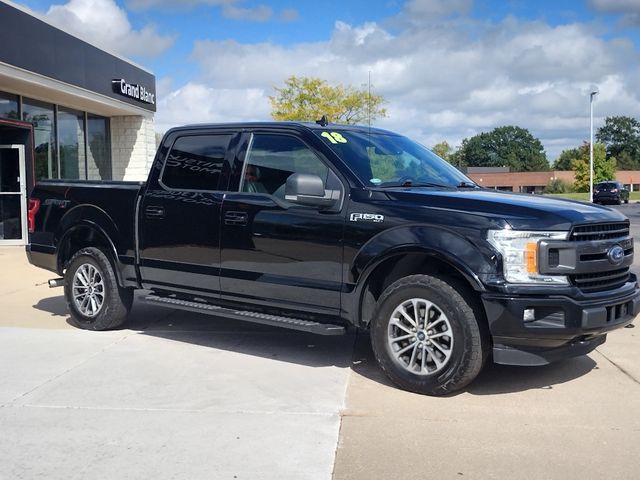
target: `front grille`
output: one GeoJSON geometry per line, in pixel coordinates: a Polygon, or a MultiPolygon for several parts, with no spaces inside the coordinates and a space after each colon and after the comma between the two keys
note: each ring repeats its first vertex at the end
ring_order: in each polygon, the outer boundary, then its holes
{"type": "Polygon", "coordinates": [[[572,284],[576,286],[584,292],[596,292],[614,289],[622,286],[629,280],[629,268],[626,267],[621,269],[592,273],[578,274],[570,275],[569,278],[572,284]]]}
{"type": "Polygon", "coordinates": [[[569,237],[569,241],[586,241],[603,240],[623,238],[629,236],[629,222],[617,222],[615,223],[607,223],[584,225],[574,227],[569,237]]]}

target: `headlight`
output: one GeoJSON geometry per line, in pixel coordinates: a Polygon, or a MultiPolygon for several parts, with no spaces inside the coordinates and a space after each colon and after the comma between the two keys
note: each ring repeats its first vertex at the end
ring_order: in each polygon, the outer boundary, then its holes
{"type": "Polygon", "coordinates": [[[568,280],[566,276],[550,275],[539,274],[538,263],[539,241],[544,240],[566,240],[569,232],[554,232],[505,230],[489,230],[487,238],[490,244],[502,255],[504,275],[507,282],[521,284],[543,284],[568,285],[568,280]]]}

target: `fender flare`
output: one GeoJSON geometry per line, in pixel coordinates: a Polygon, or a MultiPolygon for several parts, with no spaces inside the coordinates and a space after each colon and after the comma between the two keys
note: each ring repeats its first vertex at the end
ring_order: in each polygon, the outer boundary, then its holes
{"type": "Polygon", "coordinates": [[[419,225],[402,225],[382,232],[369,240],[360,250],[351,264],[349,272],[349,282],[355,285],[351,311],[357,312],[356,322],[360,322],[365,289],[372,275],[381,264],[394,257],[415,253],[430,256],[449,265],[465,278],[474,290],[481,292],[487,290],[479,277],[484,274],[495,274],[498,270],[498,259],[494,252],[483,242],[474,242],[454,231],[440,225],[419,225]]]}
{"type": "Polygon", "coordinates": [[[88,229],[92,230],[103,239],[108,248],[108,257],[112,263],[118,284],[123,287],[121,266],[116,245],[120,235],[116,225],[105,211],[95,206],[86,204],[76,206],[67,212],[62,218],[60,222],[54,238],[56,249],[56,258],[58,271],[61,275],[64,267],[62,263],[62,250],[66,245],[72,235],[80,229],[88,229]]]}

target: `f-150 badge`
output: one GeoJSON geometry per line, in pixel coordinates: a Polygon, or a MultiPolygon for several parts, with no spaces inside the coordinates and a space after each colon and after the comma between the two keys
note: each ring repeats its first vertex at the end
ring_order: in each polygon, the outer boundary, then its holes
{"type": "Polygon", "coordinates": [[[384,221],[384,215],[367,213],[351,213],[350,217],[350,221],[354,222],[363,221],[371,222],[380,223],[384,221]]]}

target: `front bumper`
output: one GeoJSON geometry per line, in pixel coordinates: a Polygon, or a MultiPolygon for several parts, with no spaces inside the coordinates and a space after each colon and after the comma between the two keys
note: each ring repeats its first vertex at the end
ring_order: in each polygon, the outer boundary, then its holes
{"type": "Polygon", "coordinates": [[[640,312],[640,290],[637,286],[630,293],[628,289],[623,295],[613,295],[593,300],[576,300],[566,296],[509,295],[490,293],[483,294],[482,298],[494,344],[494,359],[496,363],[515,365],[542,365],[561,359],[588,353],[605,341],[607,332],[629,325],[640,312]],[[522,318],[526,309],[533,309],[535,314],[533,319],[526,321],[522,318]]]}

